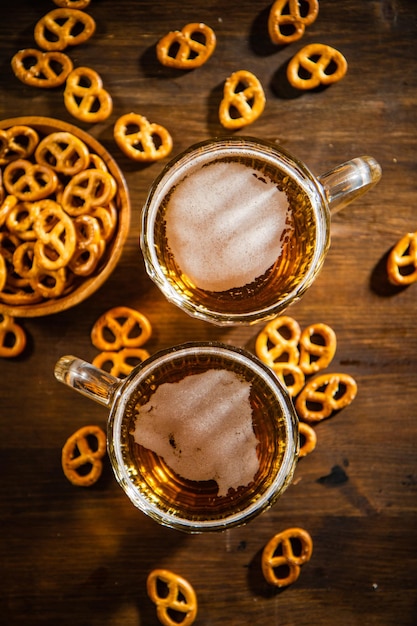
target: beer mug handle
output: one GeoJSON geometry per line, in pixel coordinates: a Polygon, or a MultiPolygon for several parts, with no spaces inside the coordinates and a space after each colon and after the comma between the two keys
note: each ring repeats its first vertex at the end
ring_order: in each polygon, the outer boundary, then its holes
{"type": "Polygon", "coordinates": [[[317,178],[323,187],[324,191],[331,213],[334,214],[358,197],[365,193],[381,179],[381,167],[377,161],[372,157],[368,156],[363,156],[347,161],[317,178]]]}
{"type": "Polygon", "coordinates": [[[54,374],[57,380],[71,387],[80,393],[109,408],[111,407],[115,395],[122,383],[121,380],[83,360],[71,355],[67,355],[60,358],[56,364],[54,370],[54,374]]]}

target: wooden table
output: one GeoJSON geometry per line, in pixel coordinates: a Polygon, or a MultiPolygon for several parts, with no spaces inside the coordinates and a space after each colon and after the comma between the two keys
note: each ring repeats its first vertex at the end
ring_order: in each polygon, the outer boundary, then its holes
{"type": "MultiPolygon", "coordinates": [[[[28,345],[22,357],[0,361],[1,623],[6,625],[149,626],[158,624],[155,607],[146,594],[146,579],[152,568],[165,567],[187,577],[197,592],[200,608],[195,624],[216,625],[379,626],[416,624],[417,577],[416,526],[417,286],[398,290],[387,286],[385,263],[387,252],[404,233],[416,230],[417,16],[414,0],[321,1],[319,16],[300,41],[279,49],[269,43],[266,28],[269,3],[231,0],[227,2],[180,1],[93,0],[87,11],[96,19],[96,33],[90,41],[68,51],[75,65],[89,65],[99,72],[114,101],[112,117],[97,125],[78,124],[100,140],[116,159],[128,182],[132,205],[131,230],[121,261],[107,283],[92,297],[72,310],[44,318],[18,319],[28,333],[28,345]],[[71,433],[90,422],[106,428],[106,410],[59,384],[52,376],[58,357],[69,352],[91,361],[97,352],[88,338],[93,323],[105,310],[117,305],[133,306],[149,317],[154,333],[147,346],[150,353],[183,341],[214,339],[253,350],[259,327],[221,329],[191,318],[168,303],[146,275],[138,247],[140,213],[150,185],[166,161],[142,167],[126,159],[112,139],[112,126],[119,116],[133,110],[170,129],[176,154],[196,141],[227,133],[218,125],[217,110],[225,78],[238,68],[253,71],[263,84],[268,102],[261,118],[240,132],[276,141],[302,158],[317,175],[352,157],[371,153],[382,165],[383,177],[378,186],[333,218],[332,243],[324,268],[310,291],[289,312],[302,326],[323,321],[334,328],[339,344],[331,368],[353,375],[359,386],[354,404],[317,426],[317,449],[298,463],[294,483],[277,505],[247,526],[218,535],[189,536],[159,526],[134,508],[116,483],[107,460],[101,480],[91,489],[74,488],[61,473],[61,447],[71,433]],[[314,553],[295,584],[281,592],[265,584],[260,569],[260,551],[274,534],[290,526],[301,526],[313,535],[314,553]],[[285,82],[284,66],[296,51],[309,42],[324,42],[337,48],[348,58],[349,70],[343,81],[318,92],[294,93],[285,82]],[[155,59],[155,43],[164,33],[195,21],[204,21],[216,30],[218,42],[214,56],[202,68],[191,72],[167,72],[155,59]]],[[[46,0],[13,0],[0,8],[0,118],[22,115],[52,116],[77,124],[63,106],[62,88],[47,91],[23,86],[11,72],[10,59],[19,48],[34,46],[33,29],[39,17],[56,6],[46,0]]]]}

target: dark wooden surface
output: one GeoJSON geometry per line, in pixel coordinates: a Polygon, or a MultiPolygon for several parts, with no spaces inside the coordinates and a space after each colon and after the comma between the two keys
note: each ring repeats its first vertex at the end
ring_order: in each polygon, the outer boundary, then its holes
{"type": "MultiPolygon", "coordinates": [[[[417,500],[416,436],[417,410],[417,285],[400,291],[388,288],[384,268],[387,252],[402,234],[416,230],[417,98],[417,8],[414,0],[322,0],[317,21],[309,28],[302,40],[282,49],[269,45],[266,27],[269,2],[181,0],[93,0],[88,10],[98,25],[92,41],[68,51],[75,65],[89,65],[99,72],[115,103],[111,119],[93,126],[77,124],[102,141],[117,160],[126,177],[132,200],[132,225],[126,248],[117,269],[96,295],[74,309],[46,318],[20,320],[29,336],[26,352],[18,359],[0,361],[0,580],[0,624],[30,626],[152,626],[158,624],[154,606],[146,595],[145,581],[152,568],[166,567],[189,579],[199,597],[198,625],[379,626],[416,624],[417,610],[417,500]],[[107,460],[100,483],[89,489],[75,488],[64,478],[59,461],[62,445],[71,433],[90,422],[106,427],[106,410],[59,384],[53,377],[54,363],[64,353],[74,353],[88,360],[97,354],[89,339],[90,328],[102,312],[115,305],[134,306],[150,318],[154,331],[148,347],[151,352],[187,340],[216,339],[252,349],[259,327],[221,329],[193,320],[167,303],[145,274],[138,246],[140,212],[150,185],[163,163],[140,167],[123,156],[112,140],[112,126],[118,116],[133,110],[171,130],[175,154],[196,141],[224,133],[216,118],[223,80],[237,68],[253,71],[264,85],[267,101],[263,116],[243,132],[277,141],[302,158],[317,175],[349,158],[368,152],[380,161],[384,176],[376,188],[334,217],[331,249],[321,274],[306,296],[289,311],[303,326],[321,321],[331,325],[338,335],[338,348],[332,368],[354,375],[360,391],[352,405],[317,427],[318,447],[298,465],[294,483],[275,507],[247,526],[221,535],[188,536],[161,527],[134,509],[115,482],[107,460]],[[296,584],[282,592],[269,588],[260,571],[260,551],[273,534],[291,525],[305,527],[313,536],[314,552],[296,584]],[[341,82],[318,92],[296,94],[287,87],[283,71],[289,58],[308,42],[323,42],[338,48],[348,59],[349,71],[341,82]],[[165,33],[193,21],[205,21],[217,31],[218,45],[214,56],[204,67],[189,73],[167,71],[156,62],[154,44],[165,33]]],[[[51,91],[25,87],[11,74],[10,59],[19,48],[32,46],[35,21],[56,5],[49,1],[12,0],[0,7],[0,116],[47,115],[77,123],[64,108],[61,88],[51,91]]]]}

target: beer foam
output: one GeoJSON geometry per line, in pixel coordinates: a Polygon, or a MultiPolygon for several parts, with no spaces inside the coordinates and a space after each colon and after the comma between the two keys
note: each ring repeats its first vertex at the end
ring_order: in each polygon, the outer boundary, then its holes
{"type": "Polygon", "coordinates": [[[249,399],[250,383],[243,381],[234,373],[226,370],[212,369],[200,374],[192,374],[175,383],[165,383],[159,386],[146,404],[137,406],[137,417],[133,434],[135,442],[151,450],[163,458],[167,465],[183,478],[195,481],[217,481],[219,497],[227,495],[229,489],[236,489],[240,486],[247,486],[254,478],[259,466],[256,449],[259,442],[253,431],[252,411],[249,399]]]}
{"type": "Polygon", "coordinates": [[[284,237],[289,228],[287,221],[289,205],[285,192],[279,190],[275,182],[264,174],[240,162],[227,162],[217,161],[206,165],[186,176],[175,188],[170,196],[166,212],[166,230],[168,245],[180,269],[197,287],[211,291],[224,291],[245,286],[264,274],[280,256],[284,237]]]}

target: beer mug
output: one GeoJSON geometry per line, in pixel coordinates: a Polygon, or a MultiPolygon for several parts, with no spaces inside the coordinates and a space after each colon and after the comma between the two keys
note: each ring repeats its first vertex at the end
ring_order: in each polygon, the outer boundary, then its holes
{"type": "Polygon", "coordinates": [[[321,268],[330,243],[330,216],[373,186],[381,177],[381,168],[374,158],[365,156],[351,160],[316,178],[304,164],[282,149],[261,140],[245,137],[206,141],[192,146],[169,163],[152,185],[142,213],[141,247],[147,272],[169,301],[193,316],[218,325],[252,324],[275,317],[299,298],[311,284],[321,268]]]}
{"type": "Polygon", "coordinates": [[[298,419],[289,394],[274,373],[256,357],[245,350],[215,342],[194,342],[173,347],[155,354],[132,370],[129,376],[121,380],[74,356],[64,356],[55,365],[55,375],[57,379],[110,409],[107,437],[108,454],[117,480],[134,505],[162,525],[190,533],[223,530],[246,523],[274,503],[291,482],[299,451],[298,419]]]}

